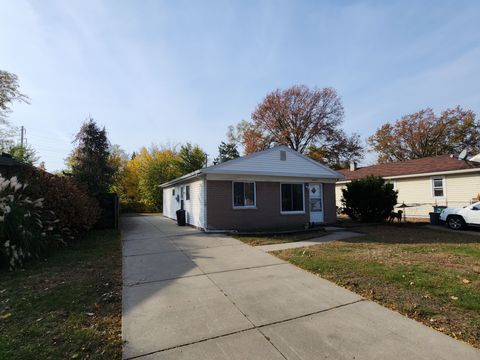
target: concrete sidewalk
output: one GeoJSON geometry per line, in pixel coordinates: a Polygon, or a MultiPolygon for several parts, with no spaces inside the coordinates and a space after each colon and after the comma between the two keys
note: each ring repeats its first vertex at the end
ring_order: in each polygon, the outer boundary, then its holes
{"type": "Polygon", "coordinates": [[[480,359],[480,351],[411,320],[268,254],[231,238],[219,235],[208,235],[188,227],[177,227],[174,222],[160,217],[139,217],[122,218],[124,259],[123,320],[124,358],[157,359],[305,359],[480,359]]]}
{"type": "Polygon", "coordinates": [[[265,252],[269,252],[298,248],[315,245],[328,242],[361,236],[364,236],[365,234],[349,231],[335,231],[333,233],[316,238],[301,241],[285,243],[267,245],[257,246],[255,248],[265,252]]]}

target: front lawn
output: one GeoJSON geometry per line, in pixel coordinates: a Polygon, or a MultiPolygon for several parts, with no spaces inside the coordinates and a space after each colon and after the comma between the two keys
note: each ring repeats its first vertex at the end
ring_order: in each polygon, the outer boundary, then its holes
{"type": "Polygon", "coordinates": [[[366,233],[365,237],[360,237],[303,248],[280,251],[275,253],[279,257],[307,270],[317,274],[379,303],[426,324],[455,338],[466,341],[475,346],[480,348],[480,236],[446,232],[429,229],[419,224],[361,226],[353,229],[366,233]]]}
{"type": "Polygon", "coordinates": [[[0,359],[121,359],[121,268],[122,264],[120,234],[116,231],[106,230],[92,232],[85,238],[44,260],[40,260],[29,263],[24,270],[14,272],[0,271],[0,359]]]}
{"type": "Polygon", "coordinates": [[[256,235],[233,235],[234,238],[250,245],[255,246],[276,244],[283,243],[294,242],[316,238],[326,235],[327,233],[325,230],[321,229],[322,230],[303,232],[297,232],[278,234],[256,235]]]}

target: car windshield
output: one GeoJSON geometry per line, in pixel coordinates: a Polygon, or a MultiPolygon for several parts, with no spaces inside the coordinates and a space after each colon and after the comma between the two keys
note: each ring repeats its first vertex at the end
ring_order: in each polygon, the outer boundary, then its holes
{"type": "Polygon", "coordinates": [[[480,201],[478,202],[477,202],[471,205],[473,206],[471,207],[480,208],[480,201]]]}

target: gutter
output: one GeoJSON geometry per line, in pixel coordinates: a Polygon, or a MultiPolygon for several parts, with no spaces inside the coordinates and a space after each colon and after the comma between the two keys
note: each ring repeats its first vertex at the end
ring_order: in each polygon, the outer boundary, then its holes
{"type": "MultiPolygon", "coordinates": [[[[436,172],[425,173],[411,174],[406,175],[390,176],[380,176],[384,179],[392,180],[397,179],[409,178],[422,177],[430,176],[445,175],[449,175],[460,174],[469,173],[480,172],[480,167],[478,168],[471,169],[455,170],[436,172]]],[[[353,180],[359,180],[357,179],[353,179],[351,180],[346,180],[338,181],[337,184],[345,184],[350,182],[353,180]]],[[[367,176],[369,175],[365,175],[365,177],[367,176]]]]}
{"type": "Polygon", "coordinates": [[[193,178],[195,178],[199,176],[203,173],[202,169],[201,169],[188,174],[187,174],[175,179],[165,183],[158,185],[159,187],[164,188],[169,187],[172,185],[189,180],[193,178]]]}

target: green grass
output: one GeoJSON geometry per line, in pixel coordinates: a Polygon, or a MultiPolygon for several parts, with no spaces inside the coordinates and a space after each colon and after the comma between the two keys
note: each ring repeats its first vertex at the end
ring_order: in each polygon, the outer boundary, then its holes
{"type": "Polygon", "coordinates": [[[250,245],[255,246],[275,244],[293,242],[301,241],[319,237],[323,236],[328,233],[322,229],[323,230],[304,232],[297,232],[281,234],[255,235],[256,236],[244,235],[233,235],[234,238],[250,245]]]}
{"type": "Polygon", "coordinates": [[[121,359],[121,246],[119,232],[107,230],[92,232],[83,239],[46,259],[32,262],[26,265],[25,269],[16,272],[0,271],[0,359],[68,359],[73,358],[84,359],[121,359]]]}
{"type": "Polygon", "coordinates": [[[404,314],[457,338],[467,341],[480,348],[480,268],[480,237],[457,233],[445,233],[417,226],[396,226],[380,225],[375,227],[366,227],[361,229],[367,236],[304,248],[279,251],[276,255],[296,265],[319,275],[404,314]]]}

